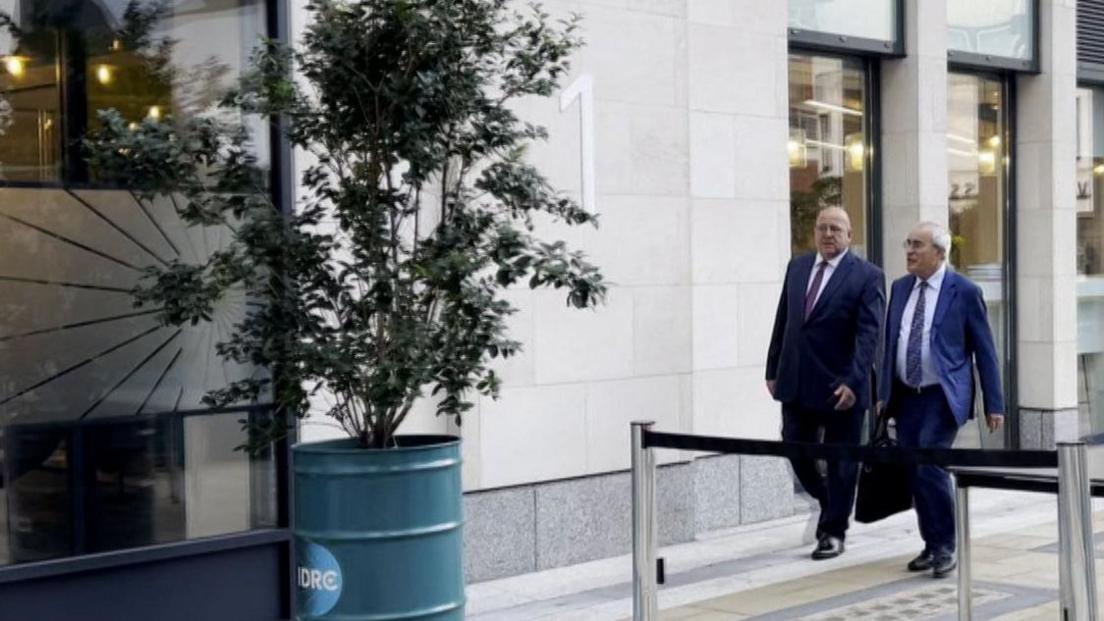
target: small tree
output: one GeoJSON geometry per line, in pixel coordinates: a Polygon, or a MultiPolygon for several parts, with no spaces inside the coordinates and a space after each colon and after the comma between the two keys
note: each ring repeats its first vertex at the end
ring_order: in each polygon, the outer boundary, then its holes
{"type": "Polygon", "coordinates": [[[536,5],[525,15],[507,9],[507,0],[311,0],[306,7],[313,19],[298,50],[267,40],[254,58],[254,71],[222,103],[223,114],[207,114],[176,123],[147,120],[135,129],[116,111],[100,112],[101,129],[87,141],[90,164],[101,180],[124,184],[146,198],[165,197],[190,225],[227,225],[234,240],[202,266],[180,263],[150,268],[136,294],[138,305],[159,305],[161,321],[172,326],[209,319],[217,300],[232,288],[242,288],[255,303],[217,352],[226,359],[272,369],[271,377],[239,380],[206,396],[213,407],[272,398],[278,409],[272,425],[251,428],[250,445],[258,447],[283,432],[290,417],[306,415],[315,392],[333,395],[329,414],[364,447],[394,447],[395,433],[418,399],[436,395],[438,414],[460,417],[471,408],[474,393],[497,396],[499,381],[490,365],[493,358],[514,355],[520,346],[506,335],[506,318],[515,311],[500,293],[518,282],[564,289],[569,304],[583,309],[601,302],[607,288],[598,269],[560,242],[545,244],[532,235],[536,213],[573,225],[597,223],[595,217],[558,192],[522,157],[528,141],[546,138],[546,130],[520,121],[508,105],[520,97],[552,95],[578,44],[575,19],[555,25],[536,5]],[[293,213],[282,213],[272,201],[241,116],[255,114],[279,123],[291,144],[313,159],[300,178],[303,195],[293,213]]]}

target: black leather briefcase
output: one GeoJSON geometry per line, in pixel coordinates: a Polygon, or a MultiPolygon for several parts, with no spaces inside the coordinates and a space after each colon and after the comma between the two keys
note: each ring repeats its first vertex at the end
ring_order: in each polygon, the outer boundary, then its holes
{"type": "MultiPolygon", "coordinates": [[[[909,481],[908,467],[903,465],[871,463],[862,465],[860,469],[855,510],[855,521],[868,524],[912,508],[912,492],[909,481]]],[[[889,417],[884,414],[877,417],[871,445],[878,447],[889,447],[896,446],[896,440],[890,436],[888,425],[889,417]]]]}

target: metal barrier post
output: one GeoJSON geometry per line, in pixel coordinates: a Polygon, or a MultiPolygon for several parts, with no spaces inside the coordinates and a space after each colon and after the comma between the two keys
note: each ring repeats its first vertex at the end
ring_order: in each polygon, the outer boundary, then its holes
{"type": "Polygon", "coordinates": [[[956,497],[955,510],[956,533],[958,556],[958,621],[972,621],[972,579],[969,525],[968,488],[960,485],[955,478],[955,493],[956,497]]]}
{"type": "Polygon", "coordinates": [[[643,448],[643,434],[655,424],[651,421],[636,421],[631,424],[632,533],[633,537],[633,621],[657,621],[658,615],[656,561],[658,544],[656,524],[655,474],[656,470],[654,449],[643,448]]]}
{"type": "Polygon", "coordinates": [[[1060,595],[1061,618],[1080,621],[1096,621],[1096,610],[1095,552],[1093,543],[1090,487],[1087,466],[1087,450],[1083,443],[1057,443],[1059,482],[1058,487],[1060,595]]]}

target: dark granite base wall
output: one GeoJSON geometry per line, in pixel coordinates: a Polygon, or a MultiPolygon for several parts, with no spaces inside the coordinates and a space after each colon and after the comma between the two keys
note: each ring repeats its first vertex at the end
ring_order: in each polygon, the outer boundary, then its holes
{"type": "Polygon", "coordinates": [[[1020,446],[1024,449],[1054,450],[1056,441],[1075,441],[1079,435],[1079,414],[1078,409],[1074,408],[1055,410],[1045,410],[1026,408],[1020,408],[1019,413],[1019,424],[1020,446]]]}
{"type": "MultiPolygon", "coordinates": [[[[468,582],[483,581],[625,554],[631,551],[631,492],[628,471],[465,494],[465,568],[468,582]]],[[[792,515],[794,508],[792,475],[786,461],[771,457],[711,456],[684,463],[660,466],[657,476],[657,503],[661,545],[692,541],[698,533],[792,515]]]]}

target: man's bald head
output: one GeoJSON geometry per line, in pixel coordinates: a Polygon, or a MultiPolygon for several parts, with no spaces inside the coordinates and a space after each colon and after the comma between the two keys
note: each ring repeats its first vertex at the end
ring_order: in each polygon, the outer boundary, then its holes
{"type": "Polygon", "coordinates": [[[848,230],[851,226],[850,217],[846,210],[837,206],[829,206],[821,209],[818,213],[818,222],[822,216],[825,216],[834,219],[841,219],[847,223],[848,230]]]}
{"type": "Polygon", "coordinates": [[[842,208],[833,206],[822,209],[818,213],[814,232],[814,236],[817,250],[825,259],[832,259],[846,251],[850,244],[852,235],[851,221],[846,211],[842,208]]]}

